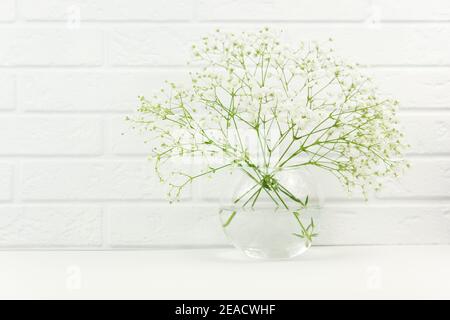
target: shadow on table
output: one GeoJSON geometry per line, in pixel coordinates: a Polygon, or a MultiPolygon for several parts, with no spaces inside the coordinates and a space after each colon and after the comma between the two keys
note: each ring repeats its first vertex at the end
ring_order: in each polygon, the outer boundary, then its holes
{"type": "Polygon", "coordinates": [[[344,253],[341,251],[338,252],[331,247],[314,247],[309,250],[304,254],[292,259],[269,260],[261,259],[253,259],[246,256],[240,251],[236,249],[228,249],[222,250],[215,252],[211,252],[207,259],[211,261],[228,263],[227,262],[248,264],[257,263],[306,263],[320,261],[336,261],[348,259],[350,252],[346,252],[344,253]]]}

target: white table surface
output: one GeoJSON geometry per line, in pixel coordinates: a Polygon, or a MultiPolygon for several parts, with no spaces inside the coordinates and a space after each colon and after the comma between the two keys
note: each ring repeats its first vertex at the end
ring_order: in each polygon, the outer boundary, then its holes
{"type": "Polygon", "coordinates": [[[353,246],[349,247],[315,247],[297,259],[289,261],[261,261],[249,260],[234,249],[144,250],[133,251],[0,251],[0,298],[81,299],[289,299],[315,299],[354,298],[358,299],[383,298],[450,298],[450,246],[353,246]]]}

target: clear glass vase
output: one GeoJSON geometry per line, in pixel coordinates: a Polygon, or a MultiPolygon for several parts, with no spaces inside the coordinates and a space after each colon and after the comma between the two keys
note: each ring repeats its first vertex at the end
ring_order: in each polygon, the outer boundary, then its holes
{"type": "Polygon", "coordinates": [[[318,220],[322,204],[321,194],[311,174],[305,170],[268,170],[264,173],[244,168],[241,176],[236,182],[232,191],[223,197],[220,213],[221,224],[226,235],[234,246],[240,249],[249,257],[264,259],[289,259],[297,256],[308,250],[318,233],[318,220]]]}

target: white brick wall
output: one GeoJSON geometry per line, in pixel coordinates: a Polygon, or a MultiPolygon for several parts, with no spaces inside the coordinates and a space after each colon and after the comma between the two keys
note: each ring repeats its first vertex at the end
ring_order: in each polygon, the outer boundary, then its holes
{"type": "Polygon", "coordinates": [[[0,94],[0,110],[10,110],[14,109],[15,103],[15,79],[14,75],[2,72],[0,75],[0,85],[1,89],[0,94]]]}
{"type": "Polygon", "coordinates": [[[102,120],[98,117],[41,115],[37,116],[23,115],[8,115],[0,115],[0,126],[2,133],[0,136],[0,155],[49,155],[53,156],[60,155],[73,155],[77,156],[86,155],[97,155],[101,153],[103,148],[102,144],[103,140],[102,120]]]}
{"type": "Polygon", "coordinates": [[[1,222],[0,247],[28,247],[32,246],[49,247],[64,247],[68,246],[87,247],[100,247],[102,244],[102,209],[97,206],[86,207],[70,206],[41,206],[35,205],[31,206],[21,205],[5,205],[0,207],[1,222]]]}
{"type": "Polygon", "coordinates": [[[31,161],[27,160],[22,163],[22,173],[20,181],[21,189],[19,196],[25,200],[77,200],[81,201],[86,200],[163,200],[166,196],[166,192],[152,171],[153,167],[143,160],[60,160],[56,161],[50,160],[39,160],[31,161]]]}
{"type": "Polygon", "coordinates": [[[68,0],[39,0],[38,4],[33,0],[19,0],[19,7],[24,19],[34,21],[64,21],[69,13],[75,11],[74,8],[78,8],[83,21],[146,21],[150,22],[155,21],[188,21],[192,18],[193,4],[193,0],[152,0],[151,6],[147,0],[96,0],[92,1],[68,0]]]}
{"type": "Polygon", "coordinates": [[[0,203],[3,201],[10,201],[12,198],[12,187],[13,171],[13,167],[11,164],[5,163],[0,163],[0,182],[1,180],[0,189],[0,203]]]}
{"type": "Polygon", "coordinates": [[[72,30],[61,27],[53,27],[41,26],[37,27],[23,26],[17,26],[15,24],[2,26],[0,30],[0,66],[5,67],[26,67],[39,66],[43,67],[64,66],[97,66],[102,64],[103,56],[103,34],[101,30],[93,29],[82,29],[72,30]]]}
{"type": "Polygon", "coordinates": [[[368,65],[368,72],[374,76],[383,92],[401,100],[401,118],[412,147],[408,155],[413,167],[402,180],[389,183],[385,190],[366,203],[358,196],[348,200],[337,182],[326,175],[321,177],[328,202],[321,220],[322,224],[319,244],[433,244],[450,242],[450,1],[444,0],[194,0],[0,0],[0,248],[100,248],[220,246],[226,244],[217,217],[217,200],[230,180],[208,181],[189,190],[180,204],[168,204],[165,200],[165,190],[158,182],[145,158],[148,147],[128,129],[122,119],[134,110],[137,95],[149,93],[166,79],[184,82],[187,77],[185,64],[191,41],[217,28],[233,30],[252,30],[265,26],[283,30],[287,41],[334,38],[336,47],[342,55],[368,65]]]}
{"type": "Polygon", "coordinates": [[[15,17],[15,0],[4,0],[0,2],[0,21],[13,21],[15,17]]]}
{"type": "Polygon", "coordinates": [[[160,86],[162,79],[169,77],[173,79],[180,79],[187,78],[184,73],[168,71],[147,71],[141,72],[140,70],[124,72],[119,70],[97,71],[91,71],[75,70],[70,72],[57,70],[44,72],[27,72],[18,76],[18,108],[25,111],[78,112],[129,112],[131,107],[136,105],[137,96],[144,92],[148,92],[148,88],[160,86]]]}

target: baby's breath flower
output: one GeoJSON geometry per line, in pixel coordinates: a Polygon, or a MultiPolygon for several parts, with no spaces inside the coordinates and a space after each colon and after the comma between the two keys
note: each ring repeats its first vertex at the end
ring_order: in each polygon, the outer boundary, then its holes
{"type": "Polygon", "coordinates": [[[371,79],[362,73],[358,65],[349,63],[334,54],[333,50],[315,43],[301,43],[295,48],[284,45],[267,28],[255,33],[228,33],[218,30],[192,46],[193,58],[204,66],[200,71],[190,73],[192,86],[184,88],[170,82],[156,94],[148,98],[141,97],[137,116],[132,119],[134,126],[152,134],[151,142],[155,142],[151,157],[156,163],[157,171],[162,175],[159,166],[167,161],[187,156],[198,157],[205,160],[207,168],[194,175],[172,172],[166,176],[168,180],[173,176],[185,178],[181,183],[168,182],[173,189],[171,195],[176,197],[185,186],[197,178],[209,175],[226,168],[244,170],[269,193],[277,189],[266,185],[268,181],[274,181],[271,175],[281,169],[301,169],[305,166],[314,166],[332,172],[349,191],[358,187],[365,195],[372,189],[379,190],[384,179],[398,176],[406,165],[401,155],[406,147],[396,116],[398,102],[379,95],[371,79]],[[218,165],[216,159],[224,160],[218,165]]]}

